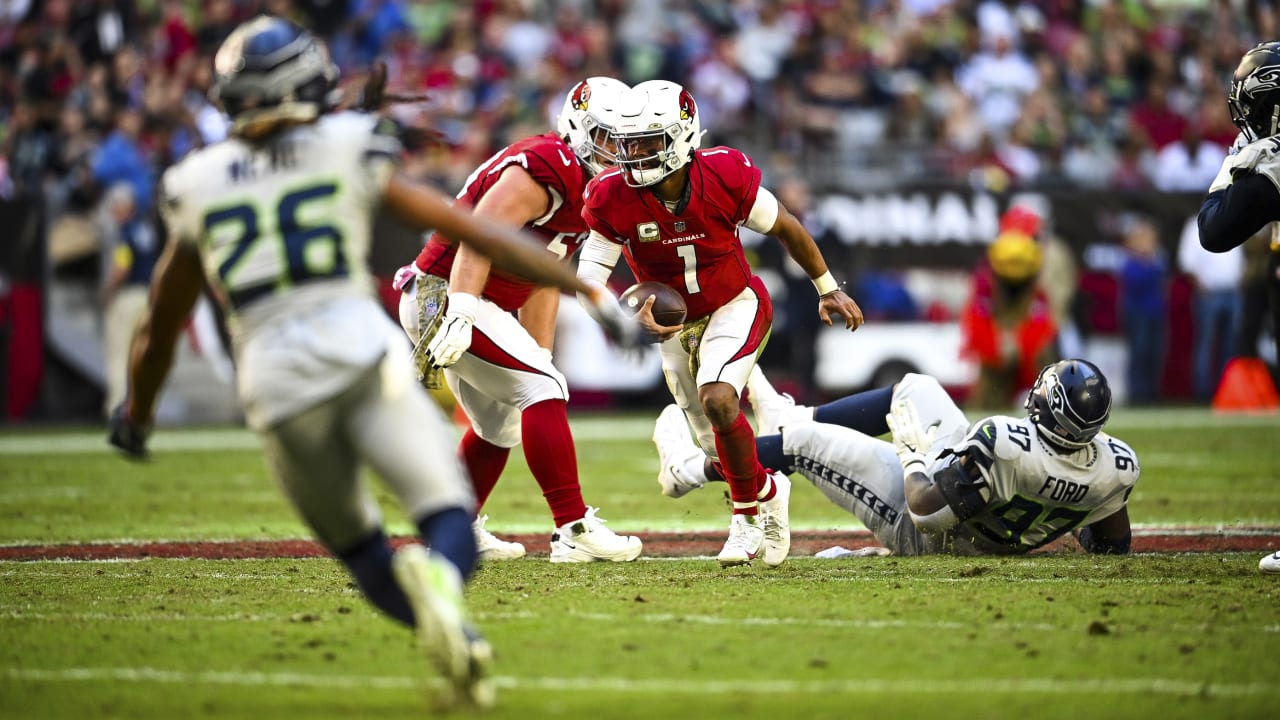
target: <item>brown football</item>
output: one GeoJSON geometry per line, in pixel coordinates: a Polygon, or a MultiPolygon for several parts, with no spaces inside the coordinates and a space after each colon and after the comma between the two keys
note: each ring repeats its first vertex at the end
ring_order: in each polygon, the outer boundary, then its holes
{"type": "Polygon", "coordinates": [[[687,306],[682,296],[667,285],[652,281],[646,281],[634,285],[624,291],[620,298],[621,304],[632,313],[637,312],[651,294],[655,298],[652,311],[656,323],[666,326],[673,326],[682,324],[686,318],[687,306]]]}

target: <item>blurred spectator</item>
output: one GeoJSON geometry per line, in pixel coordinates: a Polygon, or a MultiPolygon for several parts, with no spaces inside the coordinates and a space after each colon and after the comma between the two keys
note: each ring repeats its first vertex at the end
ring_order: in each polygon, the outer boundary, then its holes
{"type": "Polygon", "coordinates": [[[1133,107],[1130,113],[1130,119],[1135,131],[1153,150],[1158,151],[1183,138],[1188,123],[1187,119],[1171,107],[1169,103],[1170,89],[1164,80],[1152,81],[1148,87],[1141,103],[1133,107]]]}
{"type": "Polygon", "coordinates": [[[97,150],[92,160],[92,176],[100,187],[108,187],[118,182],[127,182],[133,190],[133,202],[139,214],[145,214],[151,207],[154,182],[153,170],[146,162],[139,142],[143,123],[142,111],[132,108],[124,108],[117,113],[115,130],[109,135],[97,150]]]}
{"type": "Polygon", "coordinates": [[[134,194],[134,188],[129,182],[120,182],[109,187],[103,198],[97,223],[105,270],[103,276],[103,336],[107,386],[103,410],[105,415],[123,400],[127,390],[127,369],[131,342],[135,329],[147,306],[151,276],[161,250],[161,244],[150,217],[139,213],[134,194]]]}
{"type": "MultiPolygon", "coordinates": [[[[1279,253],[1271,249],[1272,225],[1266,225],[1244,244],[1245,266],[1242,287],[1242,317],[1235,355],[1245,357],[1257,357],[1261,346],[1273,353],[1275,345],[1270,343],[1263,345],[1261,341],[1264,334],[1273,332],[1272,328],[1280,326],[1280,318],[1269,318],[1269,293],[1273,284],[1280,280],[1280,275],[1273,276],[1277,271],[1275,265],[1279,253]]],[[[1271,357],[1273,363],[1280,358],[1271,357]]]]}
{"type": "Polygon", "coordinates": [[[959,87],[975,101],[985,126],[995,135],[1003,135],[1019,117],[1023,98],[1035,90],[1040,80],[1033,64],[1013,45],[1014,37],[1012,29],[994,29],[984,37],[985,49],[956,71],[956,81],[959,87]]]}
{"type": "Polygon", "coordinates": [[[1033,384],[1040,369],[1056,356],[1054,344],[1057,332],[1047,298],[1035,282],[1043,261],[1040,245],[1024,233],[1011,231],[1001,234],[989,247],[986,264],[975,273],[970,300],[960,316],[963,339],[962,352],[979,364],[978,376],[966,402],[973,407],[992,409],[1007,407],[1033,384]]]}
{"type": "Polygon", "coordinates": [[[1153,170],[1154,185],[1157,189],[1166,192],[1205,192],[1212,182],[1226,153],[1226,147],[1203,140],[1201,130],[1196,123],[1187,123],[1180,140],[1165,147],[1156,155],[1153,170]]]}
{"type": "Polygon", "coordinates": [[[1133,222],[1124,239],[1125,258],[1119,273],[1120,297],[1119,307],[1120,321],[1128,346],[1127,373],[1129,403],[1140,405],[1153,403],[1158,397],[1158,382],[1162,375],[1167,318],[1168,264],[1159,243],[1155,226],[1146,219],[1133,222]]]}
{"type": "Polygon", "coordinates": [[[1224,367],[1235,349],[1235,334],[1238,329],[1241,305],[1241,290],[1244,268],[1244,251],[1240,246],[1223,253],[1210,253],[1201,246],[1196,221],[1194,216],[1185,226],[1180,239],[1178,255],[1178,268],[1190,278],[1194,289],[1194,305],[1193,388],[1196,398],[1203,401],[1209,400],[1215,392],[1224,367]]]}

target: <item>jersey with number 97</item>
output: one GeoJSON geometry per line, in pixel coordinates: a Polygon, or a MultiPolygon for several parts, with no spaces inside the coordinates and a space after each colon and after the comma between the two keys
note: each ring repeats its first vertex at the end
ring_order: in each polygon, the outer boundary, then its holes
{"type": "Polygon", "coordinates": [[[252,325],[260,304],[278,308],[294,290],[306,285],[310,296],[323,287],[339,293],[372,293],[372,284],[367,264],[372,217],[402,149],[393,124],[375,116],[348,112],[322,116],[316,122],[287,129],[261,143],[251,144],[235,137],[193,152],[166,172],[162,181],[162,212],[171,235],[179,241],[195,243],[201,253],[206,277],[236,330],[246,320],[252,325]]]}
{"type": "Polygon", "coordinates": [[[954,529],[956,551],[962,553],[1018,554],[1040,547],[1075,529],[1108,517],[1123,508],[1141,472],[1135,454],[1127,444],[1102,432],[1080,450],[1063,455],[1046,444],[1029,418],[992,416],[975,424],[964,441],[950,450],[939,462],[947,463],[949,455],[967,455],[986,481],[990,496],[985,506],[954,529]]]}
{"type": "MultiPolygon", "coordinates": [[[[547,250],[563,260],[573,256],[585,238],[587,228],[581,216],[583,191],[586,183],[585,173],[572,150],[555,134],[548,133],[526,138],[503,148],[471,173],[457,197],[459,203],[474,207],[508,168],[515,166],[524,169],[547,193],[548,211],[525,225],[526,232],[545,241],[547,250]]],[[[523,306],[536,284],[526,279],[492,268],[482,295],[506,311],[514,311],[523,306]]],[[[424,272],[445,278],[449,277],[456,254],[456,245],[439,233],[434,233],[415,261],[418,268],[424,272]]]]}

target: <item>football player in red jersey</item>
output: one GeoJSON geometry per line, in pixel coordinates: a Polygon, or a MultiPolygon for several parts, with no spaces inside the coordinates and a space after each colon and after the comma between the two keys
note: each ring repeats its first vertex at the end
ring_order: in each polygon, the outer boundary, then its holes
{"type": "MultiPolygon", "coordinates": [[[[398,273],[401,324],[417,346],[415,353],[419,371],[430,386],[441,371],[471,422],[458,451],[469,472],[480,509],[498,481],[513,447],[522,442],[527,463],[551,510],[556,528],[551,541],[551,562],[632,561],[643,549],[639,537],[615,535],[584,501],[579,482],[574,444],[567,418],[568,389],[564,376],[552,365],[552,344],[560,291],[497,269],[482,255],[435,232],[412,265],[398,273]]],[[[613,162],[609,135],[610,113],[627,85],[609,77],[593,77],[577,84],[566,97],[555,131],[523,139],[499,151],[469,176],[457,202],[474,207],[474,213],[525,229],[545,242],[548,251],[565,260],[574,254],[588,231],[581,216],[583,191],[587,180],[613,162]]],[[[482,559],[510,559],[525,555],[522,544],[500,540],[484,529],[484,515],[473,525],[482,559]]]]}
{"type": "Polygon", "coordinates": [[[596,177],[588,186],[584,216],[591,231],[580,258],[578,273],[587,283],[602,287],[622,254],[638,280],[664,282],[685,296],[689,317],[682,326],[661,327],[652,320],[652,298],[639,311],[638,320],[660,340],[667,385],[705,450],[723,468],[733,503],[729,537],[718,559],[722,566],[746,564],[763,548],[765,564],[775,567],[786,559],[790,544],[787,508],[791,485],[782,473],[767,473],[758,461],[752,430],[740,408],[740,395],[771,330],[772,308],[766,289],[747,264],[738,232],[739,225],[776,237],[813,281],[819,297],[818,314],[827,325],[838,314],[852,331],[864,322],[859,306],[839,288],[809,232],[761,184],[761,172],[743,152],[725,146],[699,150],[702,133],[695,100],[683,87],[667,80],[644,81],[621,97],[614,129],[619,166],[596,177]]]}

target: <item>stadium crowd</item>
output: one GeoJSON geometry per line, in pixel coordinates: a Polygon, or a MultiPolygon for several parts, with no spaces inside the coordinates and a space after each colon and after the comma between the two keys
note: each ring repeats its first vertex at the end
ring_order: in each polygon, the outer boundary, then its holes
{"type": "Polygon", "coordinates": [[[326,40],[350,98],[359,92],[375,59],[387,63],[390,90],[423,95],[390,110],[405,125],[430,131],[436,138],[407,157],[405,172],[453,194],[493,151],[518,138],[546,131],[568,87],[585,76],[608,75],[633,83],[657,77],[679,81],[697,97],[706,146],[725,143],[744,150],[785,188],[800,182],[805,192],[868,191],[904,185],[963,185],[996,192],[1073,188],[1205,192],[1237,133],[1222,97],[1243,50],[1276,34],[1276,9],[1262,0],[477,0],[14,0],[0,5],[0,198],[36,198],[46,207],[54,258],[100,247],[107,314],[131,296],[118,324],[130,327],[160,245],[154,226],[155,184],[162,171],[192,149],[225,138],[226,121],[208,97],[214,51],[238,23],[261,12],[290,16],[326,40]]]}
{"type": "Polygon", "coordinates": [[[83,207],[115,180],[130,182],[145,211],[157,172],[192,147],[222,138],[223,126],[207,98],[212,53],[237,22],[262,11],[293,16],[325,38],[349,83],[357,83],[375,57],[389,62],[391,88],[427,92],[427,101],[400,108],[401,120],[440,131],[447,143],[418,157],[414,171],[452,191],[466,171],[508,140],[546,127],[548,112],[575,78],[606,73],[632,83],[660,76],[687,85],[699,100],[710,141],[744,147],[766,165],[798,164],[814,186],[853,189],[878,182],[970,181],[988,188],[1078,186],[1203,191],[1236,133],[1222,100],[1226,81],[1244,49],[1276,32],[1276,11],[1270,2],[1221,0],[722,0],[718,1],[450,0],[17,0],[0,11],[0,108],[6,162],[0,180],[4,194],[46,191],[56,206],[83,207]]]}

